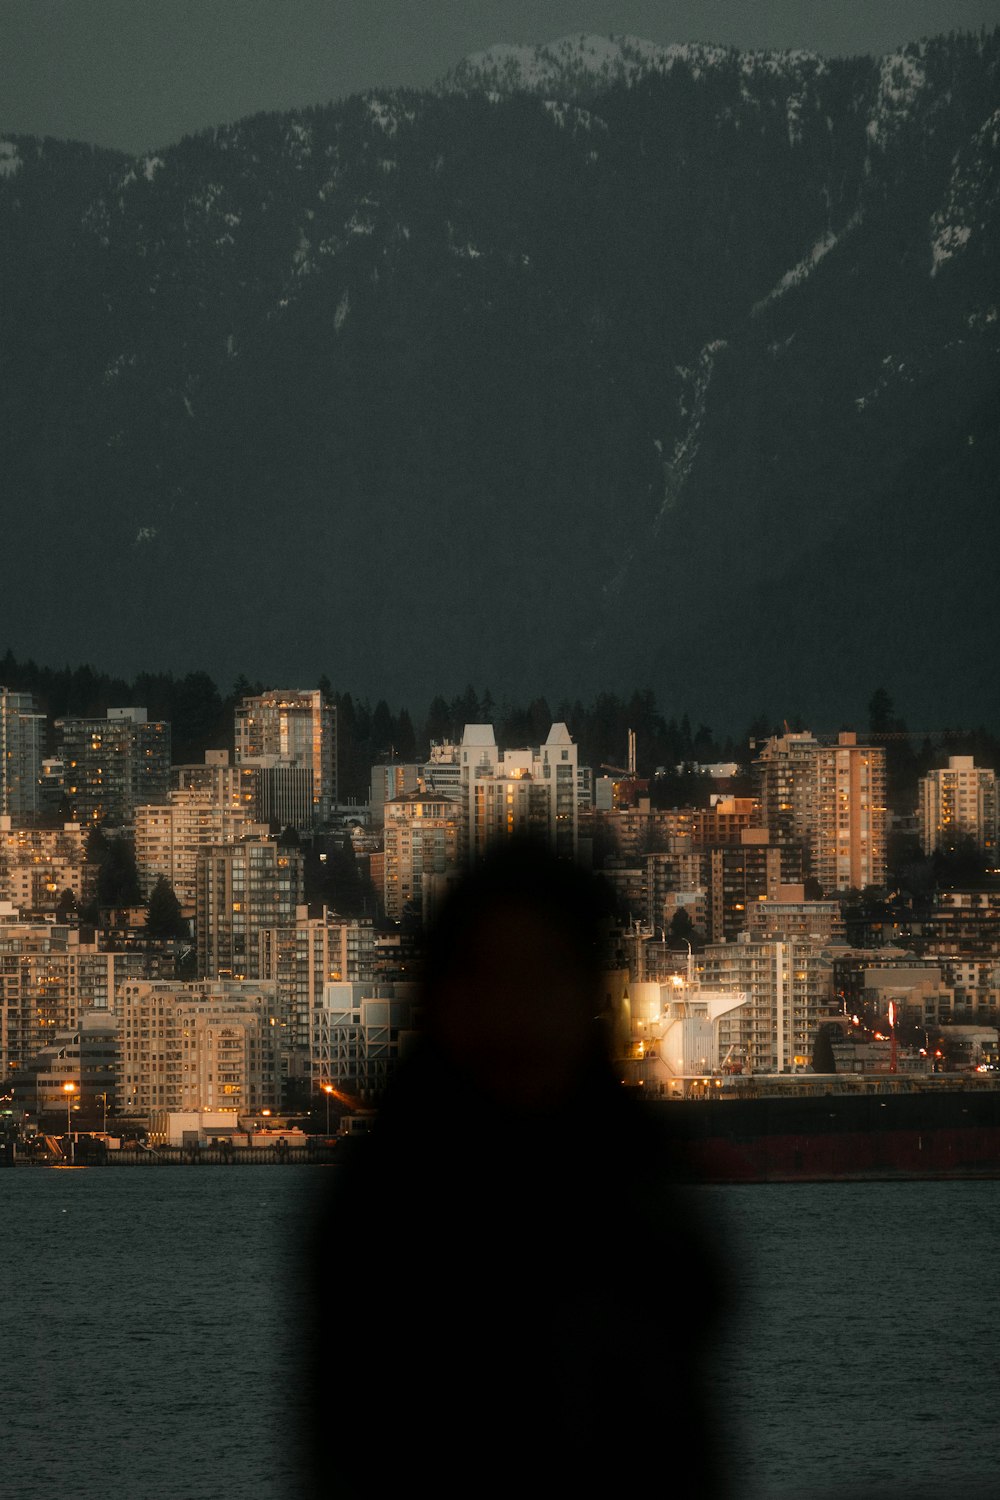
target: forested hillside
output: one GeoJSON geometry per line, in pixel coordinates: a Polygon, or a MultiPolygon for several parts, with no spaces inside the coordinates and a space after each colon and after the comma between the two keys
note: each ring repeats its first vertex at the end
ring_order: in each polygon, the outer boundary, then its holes
{"type": "Polygon", "coordinates": [[[926,723],[1000,721],[990,622],[997,546],[1000,34],[938,38],[882,60],[629,47],[472,60],[435,91],[372,94],[296,114],[253,117],[132,160],[57,141],[7,140],[0,149],[1,372],[0,457],[8,505],[0,641],[19,657],[100,662],[115,673],[207,671],[227,682],[246,669],[286,683],[330,674],[340,690],[383,696],[419,714],[431,696],[476,681],[514,702],[584,698],[648,682],[661,703],[739,734],[755,714],[858,717],[880,679],[926,723]]]}

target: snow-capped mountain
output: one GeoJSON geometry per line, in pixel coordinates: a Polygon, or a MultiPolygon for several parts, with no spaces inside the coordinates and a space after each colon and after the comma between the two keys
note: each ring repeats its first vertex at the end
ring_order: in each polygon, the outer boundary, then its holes
{"type": "MultiPolygon", "coordinates": [[[[780,67],[784,53],[741,54],[725,48],[681,43],[665,48],[632,36],[604,37],[581,33],[538,46],[502,44],[466,57],[444,81],[444,86],[460,89],[539,93],[565,99],[618,84],[633,85],[650,74],[665,75],[679,62],[695,77],[727,60],[737,59],[741,67],[752,70],[759,58],[770,68],[780,67]]],[[[788,54],[803,60],[808,54],[788,54]]]]}
{"type": "Polygon", "coordinates": [[[0,644],[50,659],[84,654],[117,671],[160,665],[306,681],[325,671],[337,684],[413,703],[471,680],[497,693],[571,695],[647,680],[663,703],[715,718],[766,710],[855,716],[880,682],[915,716],[983,717],[1000,712],[988,647],[998,464],[1000,34],[936,38],[873,61],[574,36],[540,48],[499,47],[465,60],[433,91],[377,91],[317,109],[252,117],[133,159],[75,144],[15,137],[0,142],[4,358],[2,453],[10,520],[0,644]]]}

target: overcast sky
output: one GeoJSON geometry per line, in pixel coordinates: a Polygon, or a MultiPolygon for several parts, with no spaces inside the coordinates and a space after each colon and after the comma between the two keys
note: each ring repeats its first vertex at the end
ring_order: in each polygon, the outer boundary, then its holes
{"type": "Polygon", "coordinates": [[[640,36],[659,43],[702,41],[748,48],[805,48],[829,55],[891,51],[907,41],[942,31],[1000,25],[1000,0],[0,0],[0,132],[56,135],[136,151],[170,143],[184,134],[264,109],[277,110],[322,103],[374,86],[429,85],[467,54],[498,42],[537,43],[582,31],[640,36]]]}

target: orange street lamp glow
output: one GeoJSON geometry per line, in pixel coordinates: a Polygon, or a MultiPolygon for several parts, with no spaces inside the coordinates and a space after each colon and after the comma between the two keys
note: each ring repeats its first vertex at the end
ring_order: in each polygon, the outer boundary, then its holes
{"type": "Polygon", "coordinates": [[[69,1140],[70,1158],[72,1162],[74,1157],[73,1144],[71,1125],[71,1110],[72,1098],[76,1091],[76,1084],[71,1081],[66,1081],[62,1087],[66,1097],[67,1119],[67,1136],[69,1140]]]}

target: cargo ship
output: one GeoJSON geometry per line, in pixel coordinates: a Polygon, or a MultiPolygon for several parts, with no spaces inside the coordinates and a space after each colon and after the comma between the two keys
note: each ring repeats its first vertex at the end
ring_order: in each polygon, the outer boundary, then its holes
{"type": "Polygon", "coordinates": [[[692,1181],[723,1184],[782,1182],[922,1180],[1000,1178],[1000,1089],[991,1081],[982,1085],[951,1076],[915,1081],[866,1079],[864,1087],[845,1089],[843,1079],[812,1076],[792,1092],[757,1079],[749,1089],[720,1088],[712,1097],[663,1100],[651,1104],[677,1153],[682,1174],[692,1181]]]}

